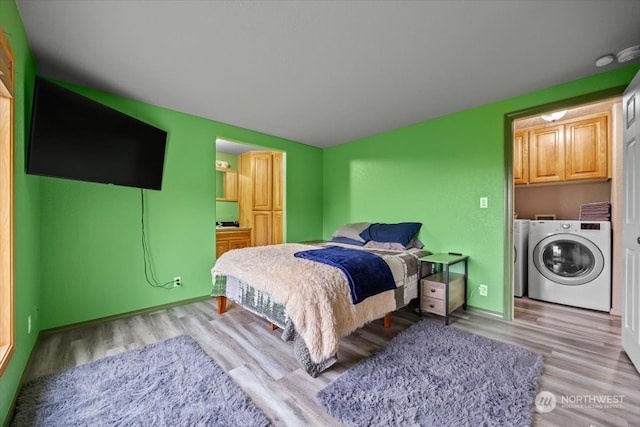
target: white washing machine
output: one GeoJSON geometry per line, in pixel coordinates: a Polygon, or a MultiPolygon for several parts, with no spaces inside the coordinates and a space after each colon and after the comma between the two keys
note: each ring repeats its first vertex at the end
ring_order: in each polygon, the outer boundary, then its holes
{"type": "Polygon", "coordinates": [[[514,296],[519,297],[527,296],[528,270],[528,239],[530,224],[530,220],[516,219],[513,225],[514,255],[514,296]]]}
{"type": "Polygon", "coordinates": [[[530,221],[529,237],[528,296],[535,299],[608,312],[611,307],[611,222],[563,221],[530,221]]]}

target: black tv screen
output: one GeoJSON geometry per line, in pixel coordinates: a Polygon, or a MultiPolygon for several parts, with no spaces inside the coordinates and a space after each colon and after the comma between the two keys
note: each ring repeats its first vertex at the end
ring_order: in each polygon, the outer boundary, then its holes
{"type": "Polygon", "coordinates": [[[167,132],[85,97],[42,78],[36,78],[26,172],[36,175],[159,190],[161,189],[167,132]]]}

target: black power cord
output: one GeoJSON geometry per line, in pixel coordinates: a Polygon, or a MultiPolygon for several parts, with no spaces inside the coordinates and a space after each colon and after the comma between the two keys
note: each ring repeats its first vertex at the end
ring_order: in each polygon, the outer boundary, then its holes
{"type": "Polygon", "coordinates": [[[145,277],[147,282],[150,286],[169,290],[175,288],[175,282],[172,280],[159,285],[152,268],[151,252],[148,246],[145,230],[145,223],[144,219],[145,215],[144,191],[141,187],[140,191],[141,197],[141,224],[142,230],[141,234],[142,238],[142,245],[145,277]]]}

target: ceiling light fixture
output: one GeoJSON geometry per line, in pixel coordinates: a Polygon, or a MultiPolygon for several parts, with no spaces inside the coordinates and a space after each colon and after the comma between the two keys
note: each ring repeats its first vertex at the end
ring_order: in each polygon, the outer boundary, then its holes
{"type": "Polygon", "coordinates": [[[630,61],[640,57],[640,45],[635,45],[622,50],[616,55],[618,62],[622,63],[630,61]]]}
{"type": "Polygon", "coordinates": [[[562,118],[566,114],[566,110],[561,110],[563,111],[558,111],[548,114],[543,115],[540,117],[546,121],[550,122],[554,122],[562,118]]]}
{"type": "Polygon", "coordinates": [[[608,54],[600,57],[596,59],[595,64],[598,67],[602,67],[608,65],[612,63],[616,57],[616,56],[612,54],[608,54]]]}

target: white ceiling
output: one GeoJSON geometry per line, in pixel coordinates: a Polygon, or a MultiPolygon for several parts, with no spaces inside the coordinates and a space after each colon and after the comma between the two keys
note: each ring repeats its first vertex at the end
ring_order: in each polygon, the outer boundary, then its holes
{"type": "Polygon", "coordinates": [[[69,0],[16,0],[41,75],[107,91],[126,97],[320,147],[327,147],[594,74],[621,66],[618,62],[602,68],[594,67],[595,58],[640,43],[640,0],[569,0],[339,1],[69,0]]]}

